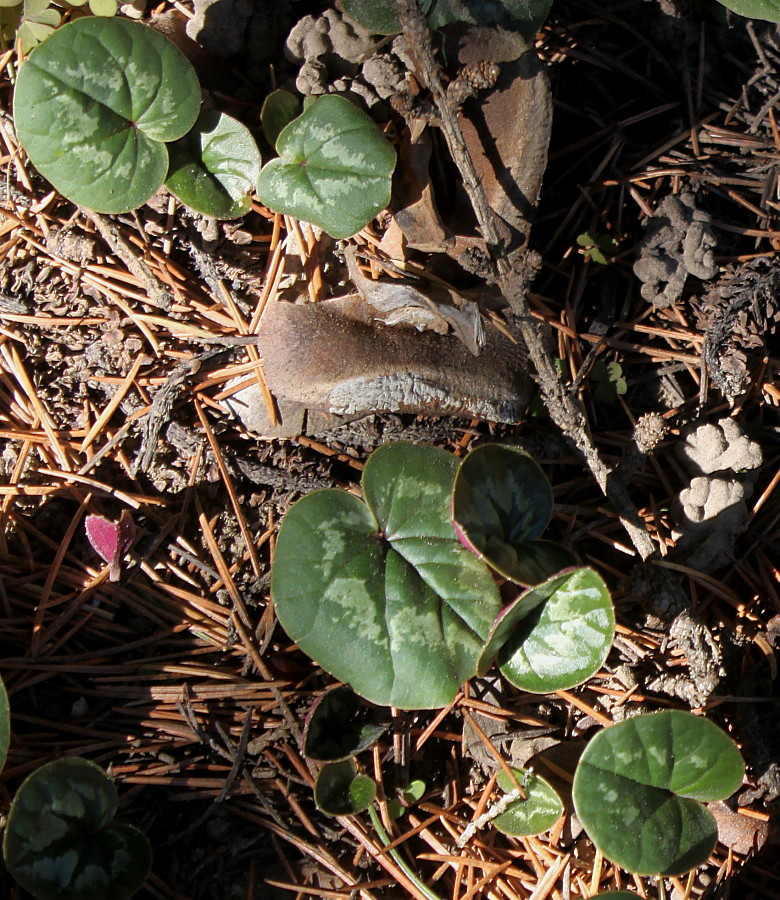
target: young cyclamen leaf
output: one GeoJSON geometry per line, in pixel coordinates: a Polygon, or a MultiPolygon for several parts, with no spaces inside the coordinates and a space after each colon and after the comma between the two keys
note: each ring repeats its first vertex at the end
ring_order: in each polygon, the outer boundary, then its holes
{"type": "Polygon", "coordinates": [[[97,553],[109,566],[109,581],[114,582],[119,580],[122,560],[132,547],[136,534],[134,522],[128,510],[123,510],[118,522],[114,522],[101,516],[95,515],[88,516],[85,521],[86,534],[90,544],[97,553]]]}
{"type": "Polygon", "coordinates": [[[271,160],[262,168],[257,185],[257,196],[271,209],[317,225],[334,238],[346,238],[358,232],[386,207],[390,200],[391,177],[396,161],[395,151],[373,120],[349,101],[337,95],[324,95],[305,105],[303,113],[283,128],[275,144],[280,158],[271,160]]]}
{"type": "MultiPolygon", "coordinates": [[[[503,833],[516,836],[536,835],[548,831],[564,812],[563,803],[555,790],[544,778],[529,770],[513,768],[511,770],[523,789],[525,797],[518,797],[499,815],[492,822],[493,826],[503,833]]],[[[501,771],[498,776],[497,781],[499,788],[507,794],[511,794],[517,789],[505,772],[501,771]]]]}
{"type": "Polygon", "coordinates": [[[3,853],[7,870],[25,890],[40,900],[127,900],[141,888],[150,871],[152,854],[148,839],[135,827],[114,821],[117,804],[117,792],[112,782],[98,765],[82,758],[63,758],[45,764],[28,776],[16,792],[7,820],[3,841],[3,853]]]}
{"type": "Polygon", "coordinates": [[[181,139],[168,145],[169,167],[165,182],[166,187],[184,204],[197,212],[220,219],[234,219],[248,212],[251,207],[251,197],[261,166],[260,153],[250,131],[240,122],[225,113],[205,110],[199,117],[194,127],[181,139]]]}
{"type": "Polygon", "coordinates": [[[521,585],[535,585],[563,569],[576,565],[576,559],[571,551],[554,542],[538,540],[549,522],[553,509],[552,489],[542,470],[532,458],[519,448],[500,444],[481,445],[470,452],[460,465],[453,488],[452,509],[453,524],[461,542],[479,556],[501,575],[521,585]]]}
{"type": "Polygon", "coordinates": [[[317,807],[326,814],[331,816],[354,815],[367,809],[373,801],[376,794],[376,783],[368,776],[358,772],[354,759],[351,758],[326,765],[319,772],[315,785],[314,796],[317,807]]]}
{"type": "Polygon", "coordinates": [[[703,718],[677,710],[668,710],[634,717],[600,731],[589,743],[579,761],[572,786],[573,805],[588,835],[606,858],[632,873],[643,875],[680,875],[706,862],[718,838],[715,820],[703,803],[726,798],[741,786],[745,766],[735,742],[715,724],[703,718]]]}

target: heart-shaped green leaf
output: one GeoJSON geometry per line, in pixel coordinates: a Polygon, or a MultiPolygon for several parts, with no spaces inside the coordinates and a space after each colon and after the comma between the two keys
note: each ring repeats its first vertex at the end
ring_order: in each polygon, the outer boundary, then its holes
{"type": "Polygon", "coordinates": [[[258,196],[269,208],[317,225],[335,238],[346,238],[358,232],[386,207],[390,200],[391,177],[396,161],[395,151],[374,122],[364,113],[346,99],[335,95],[325,95],[306,105],[303,113],[282,130],[275,145],[280,158],[272,160],[263,167],[257,185],[258,196]]]}
{"type": "Polygon", "coordinates": [[[389,727],[389,719],[383,723],[378,720],[376,709],[370,709],[363,705],[353,690],[347,686],[340,686],[325,693],[316,701],[309,713],[304,730],[303,752],[307,758],[324,762],[333,762],[342,760],[359,753],[373,744],[389,727]]]}
{"type": "Polygon", "coordinates": [[[376,783],[367,775],[359,774],[354,760],[350,758],[342,761],[325,765],[317,776],[314,793],[316,806],[323,812],[331,816],[354,815],[367,809],[373,801],[376,794],[376,783]]]}
{"type": "Polygon", "coordinates": [[[437,0],[428,16],[429,26],[435,30],[451,23],[464,22],[487,27],[499,26],[512,30],[520,30],[530,38],[546,19],[552,0],[437,0]]]}
{"type": "Polygon", "coordinates": [[[291,638],[321,666],[374,703],[408,709],[441,707],[452,701],[460,685],[474,675],[483,644],[501,605],[497,587],[486,566],[457,541],[449,518],[449,503],[457,460],[441,450],[408,444],[388,444],[376,450],[367,463],[362,482],[365,503],[349,493],[335,490],[315,491],[295,503],[286,516],[279,531],[272,573],[271,590],[279,620],[291,638]]]}
{"type": "Polygon", "coordinates": [[[117,806],[116,791],[111,781],[97,765],[81,758],[65,758],[46,764],[31,774],[22,784],[14,797],[4,835],[3,850],[7,868],[20,885],[40,900],[125,900],[139,890],[148,876],[151,864],[151,849],[145,835],[132,826],[112,822],[117,806]]]}
{"type": "Polygon", "coordinates": [[[19,72],[14,94],[14,119],[18,137],[34,166],[69,200],[100,212],[119,213],[141,206],[161,185],[169,167],[166,142],[177,140],[189,131],[197,118],[200,102],[200,88],[192,65],[167,38],[147,26],[122,18],[84,17],[63,26],[31,53],[19,72]]]}
{"type": "Polygon", "coordinates": [[[724,732],[705,719],[680,711],[664,711],[632,718],[603,730],[590,741],[580,760],[573,783],[574,807],[588,834],[604,856],[632,873],[648,875],[680,875],[706,861],[717,840],[717,828],[713,816],[701,803],[726,798],[741,786],[745,766],[736,745],[724,732]]]}
{"type": "Polygon", "coordinates": [[[552,490],[546,477],[536,462],[520,448],[497,444],[479,446],[466,456],[461,465],[454,484],[452,507],[455,527],[463,542],[502,575],[519,584],[530,585],[539,583],[562,569],[576,564],[576,559],[570,551],[553,542],[536,540],[548,525],[553,509],[552,490]]]}
{"type": "MultiPolygon", "coordinates": [[[[520,783],[526,796],[513,801],[502,814],[493,819],[492,824],[503,833],[515,836],[525,836],[541,834],[551,828],[563,813],[563,804],[558,794],[547,781],[532,771],[512,768],[512,772],[520,783]]],[[[498,787],[509,794],[516,789],[506,772],[501,771],[497,778],[498,787]]]]}
{"type": "Polygon", "coordinates": [[[736,13],[744,17],[755,18],[775,22],[780,22],[780,2],[777,0],[719,0],[722,4],[736,13]]]}
{"type": "Polygon", "coordinates": [[[280,89],[272,92],[266,97],[261,110],[261,125],[266,138],[271,145],[275,146],[281,131],[301,113],[301,103],[298,97],[288,91],[280,89]]]}
{"type": "Polygon", "coordinates": [[[203,111],[194,126],[182,139],[168,145],[169,167],[165,185],[186,206],[205,215],[221,219],[234,219],[248,212],[251,207],[251,198],[261,167],[260,153],[250,132],[243,124],[226,114],[215,111],[203,111]]]}
{"type": "Polygon", "coordinates": [[[582,683],[601,667],[611,647],[615,625],[614,610],[609,590],[601,577],[592,568],[580,568],[562,573],[523,593],[502,615],[494,627],[489,644],[500,646],[499,661],[502,674],[515,686],[533,693],[546,693],[569,688],[582,683]]]}

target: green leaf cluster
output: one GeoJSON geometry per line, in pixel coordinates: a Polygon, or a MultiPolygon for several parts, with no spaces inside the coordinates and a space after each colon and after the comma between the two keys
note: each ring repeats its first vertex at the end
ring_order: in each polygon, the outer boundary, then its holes
{"type": "MultiPolygon", "coordinates": [[[[163,184],[185,205],[212,218],[233,219],[249,211],[255,190],[269,208],[312,222],[337,238],[348,237],[360,230],[388,204],[396,152],[372,120],[343,97],[320,97],[299,115],[297,99],[280,91],[268,98],[261,118],[280,155],[261,170],[260,152],[249,129],[225,113],[201,110],[201,89],[193,67],[172,42],[150,27],[126,19],[80,18],[55,31],[31,53],[19,72],[14,95],[14,119],[19,140],[36,169],[73,203],[104,213],[125,213],[145,203],[163,184]]],[[[59,14],[48,9],[47,0],[25,0],[25,16],[39,41],[59,24],[59,14]]]]}
{"type": "Polygon", "coordinates": [[[607,586],[593,569],[573,567],[574,556],[551,542],[533,541],[545,527],[552,509],[550,488],[540,468],[526,455],[493,445],[477,449],[463,461],[432,447],[390,443],[376,451],[367,462],[362,478],[363,500],[340,490],[315,491],[296,502],[280,525],[270,587],[278,618],[290,637],[318,664],[375,704],[410,709],[443,707],[452,701],[463,682],[486,671],[498,660],[506,677],[528,690],[544,692],[570,687],[586,679],[603,663],[612,641],[615,619],[607,586]],[[534,583],[505,608],[490,567],[526,586],[531,569],[534,583]],[[522,550],[526,543],[534,547],[520,572],[503,565],[515,545],[522,550]]]}
{"type": "MultiPolygon", "coordinates": [[[[362,477],[363,499],[339,490],[314,491],[294,504],[280,525],[270,588],[279,620],[291,638],[325,669],[349,684],[330,691],[314,706],[306,726],[305,753],[325,763],[318,776],[315,797],[321,809],[336,816],[367,811],[384,841],[374,802],[375,782],[361,772],[354,757],[377,739],[388,723],[359,696],[377,705],[416,709],[451,703],[462,681],[487,671],[496,661],[506,679],[526,691],[546,693],[581,684],[602,665],[611,644],[615,622],[609,590],[594,569],[569,565],[551,575],[557,557],[540,551],[542,580],[527,586],[506,606],[501,602],[491,568],[510,578],[530,565],[518,561],[544,530],[552,510],[552,494],[540,467],[518,449],[486,444],[460,462],[442,450],[409,444],[387,444],[370,456],[362,477]]],[[[730,796],[741,784],[744,766],[736,744],[713,724],[689,713],[667,711],[631,719],[600,731],[583,752],[573,780],[573,803],[586,830],[603,855],[632,873],[677,875],[706,862],[718,835],[713,818],[701,803],[730,796]]],[[[564,810],[560,799],[549,783],[528,769],[497,777],[505,798],[497,806],[491,825],[511,835],[535,834],[550,828],[564,810]]],[[[410,792],[408,802],[417,802],[419,791],[410,792]]],[[[404,811],[400,797],[394,814],[404,811]]]]}

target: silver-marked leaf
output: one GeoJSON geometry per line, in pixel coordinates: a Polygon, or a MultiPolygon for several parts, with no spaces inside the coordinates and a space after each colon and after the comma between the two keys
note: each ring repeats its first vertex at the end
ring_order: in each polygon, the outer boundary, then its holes
{"type": "Polygon", "coordinates": [[[160,187],[168,169],[166,142],[177,140],[189,131],[197,117],[200,104],[200,88],[192,65],[167,38],[147,26],[122,18],[84,17],[65,25],[34,50],[20,69],[14,93],[14,120],[18,138],[34,166],[69,200],[100,212],[119,213],[141,206],[160,187]]]}
{"type": "Polygon", "coordinates": [[[358,773],[354,760],[349,759],[325,765],[317,776],[314,792],[315,803],[321,811],[331,816],[354,815],[367,809],[373,801],[376,794],[376,783],[367,775],[358,773]]]}
{"type": "MultiPolygon", "coordinates": [[[[492,824],[503,833],[515,836],[526,836],[540,834],[550,829],[563,813],[563,803],[554,788],[544,779],[532,771],[512,768],[512,772],[520,783],[526,799],[519,798],[511,803],[504,812],[492,820],[492,824]]],[[[498,787],[508,794],[517,789],[505,771],[501,771],[497,778],[498,787]]]]}
{"type": "Polygon", "coordinates": [[[197,212],[220,219],[234,219],[247,213],[251,207],[251,198],[261,166],[260,153],[250,132],[242,123],[226,114],[215,111],[203,111],[193,128],[181,139],[168,145],[169,167],[165,185],[181,202],[197,212]]]}
{"type": "Polygon", "coordinates": [[[496,623],[490,642],[495,646],[505,636],[498,656],[501,673],[515,686],[533,693],[546,693],[569,688],[582,683],[601,667],[611,647],[615,624],[614,610],[609,590],[600,575],[590,568],[580,568],[562,573],[523,593],[514,604],[502,613],[502,618],[521,620],[512,630],[511,623],[496,623]]]}
{"type": "Polygon", "coordinates": [[[257,183],[258,197],[271,209],[317,225],[334,238],[346,238],[358,232],[386,207],[390,200],[391,177],[396,161],[395,151],[374,122],[364,113],[346,99],[335,95],[324,95],[306,105],[302,114],[283,129],[275,143],[280,158],[272,160],[263,167],[257,183]]]}
{"type": "Polygon", "coordinates": [[[775,22],[780,22],[780,2],[777,0],[720,0],[721,3],[729,9],[738,14],[745,17],[760,19],[775,22]]]}
{"type": "Polygon", "coordinates": [[[429,447],[391,443],[375,451],[366,465],[362,480],[365,503],[345,492],[334,490],[316,491],[300,499],[289,511],[280,528],[272,571],[271,590],[279,620],[289,635],[313,660],[372,702],[408,709],[441,707],[452,701],[462,683],[474,675],[483,644],[501,605],[496,585],[486,566],[457,541],[449,517],[449,501],[457,460],[448,454],[429,447]]]}
{"type": "Polygon", "coordinates": [[[454,525],[463,543],[501,574],[519,584],[534,585],[577,562],[570,550],[548,541],[537,541],[549,522],[553,508],[552,490],[546,477],[536,462],[520,448],[497,444],[490,444],[476,448],[463,460],[455,480],[452,505],[454,525]]]}
{"type": "Polygon", "coordinates": [[[607,858],[630,872],[643,875],[680,875],[707,861],[717,839],[715,819],[702,803],[726,798],[740,787],[745,767],[736,744],[713,723],[689,713],[673,710],[634,717],[600,731],[590,742],[581,757],[573,782],[573,798],[576,812],[594,843],[607,858]]]}
{"type": "Polygon", "coordinates": [[[14,797],[4,835],[3,850],[7,868],[20,885],[40,900],[127,900],[144,884],[151,866],[151,848],[144,834],[131,826],[112,822],[117,803],[116,791],[111,781],[97,765],[81,758],[64,758],[47,764],[36,770],[24,781],[14,797]]]}

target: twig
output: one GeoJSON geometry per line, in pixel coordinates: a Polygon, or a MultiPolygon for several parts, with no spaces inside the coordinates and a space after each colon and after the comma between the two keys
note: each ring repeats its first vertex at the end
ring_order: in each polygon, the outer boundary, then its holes
{"type": "Polygon", "coordinates": [[[81,207],[82,214],[92,222],[112,251],[125,265],[130,272],[146,290],[149,304],[156,307],[167,311],[171,307],[173,300],[171,293],[159,278],[154,274],[145,261],[135,254],[130,244],[117,227],[107,218],[97,213],[81,207]]]}
{"type": "Polygon", "coordinates": [[[440,126],[453,159],[463,179],[464,187],[470,198],[482,236],[485,240],[498,286],[512,311],[529,353],[544,403],[552,419],[584,459],[598,485],[614,506],[637,552],[644,561],[656,553],[655,545],[624,487],[610,478],[610,471],[601,458],[590,437],[585,416],[566,385],[560,379],[551,355],[544,345],[544,337],[540,327],[532,317],[522,273],[522,260],[517,251],[510,255],[501,239],[494,212],[489,205],[459,125],[456,110],[448,97],[441,75],[441,69],[433,53],[429,28],[416,0],[396,0],[397,11],[416,71],[415,76],[431,93],[440,117],[440,126]]]}

